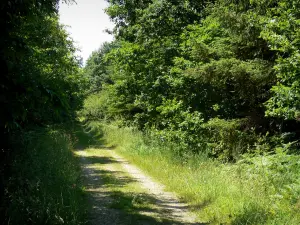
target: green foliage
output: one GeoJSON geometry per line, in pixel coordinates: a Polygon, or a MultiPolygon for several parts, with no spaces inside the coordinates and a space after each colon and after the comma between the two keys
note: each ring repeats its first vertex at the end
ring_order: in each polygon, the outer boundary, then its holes
{"type": "MultiPolygon", "coordinates": [[[[209,158],[204,154],[177,154],[177,149],[182,147],[178,144],[170,143],[147,135],[131,127],[124,127],[120,128],[113,124],[100,124],[104,139],[108,145],[114,146],[117,151],[166,186],[168,190],[175,191],[190,207],[199,217],[200,221],[204,223],[221,224],[260,224],[298,224],[300,220],[299,213],[299,192],[300,188],[299,163],[299,156],[288,154],[289,145],[276,149],[276,153],[260,155],[256,153],[245,155],[236,164],[231,163],[225,164],[209,158]]],[[[234,121],[225,125],[220,121],[211,121],[210,126],[218,125],[232,129],[236,129],[238,122],[234,121]]],[[[99,130],[99,123],[93,122],[88,125],[99,130]]]]}
{"type": "Polygon", "coordinates": [[[72,224],[76,225],[85,223],[86,204],[84,194],[81,183],[81,171],[78,160],[72,152],[73,138],[67,131],[62,128],[48,127],[50,128],[40,128],[28,131],[18,136],[20,146],[23,150],[15,154],[11,169],[12,175],[9,180],[5,192],[6,201],[9,202],[5,210],[5,216],[1,218],[8,224],[72,224]]]}
{"type": "Polygon", "coordinates": [[[88,87],[88,94],[89,94],[101,91],[103,84],[107,84],[105,83],[111,84],[113,83],[110,77],[109,68],[109,63],[107,59],[106,58],[106,54],[110,52],[113,49],[117,47],[117,42],[113,42],[109,43],[105,42],[98,50],[93,52],[89,58],[87,60],[86,65],[83,72],[85,77],[88,81],[87,83],[88,87]]]}
{"type": "Polygon", "coordinates": [[[262,156],[255,156],[250,157],[245,155],[243,160],[239,161],[249,177],[262,176],[264,180],[264,184],[270,193],[274,192],[270,197],[273,201],[274,205],[280,204],[281,199],[286,199],[292,204],[296,204],[299,199],[300,185],[299,181],[299,176],[297,172],[299,169],[299,156],[291,155],[287,153],[289,147],[288,145],[283,147],[279,147],[275,150],[275,154],[266,154],[262,156]]]}
{"type": "Polygon", "coordinates": [[[245,121],[234,119],[236,120],[225,120],[217,118],[213,118],[203,125],[205,140],[206,141],[208,150],[207,151],[210,156],[217,157],[222,160],[226,161],[230,161],[237,160],[240,156],[242,154],[252,149],[253,149],[253,145],[257,140],[257,138],[253,131],[246,132],[241,130],[241,128],[245,122],[245,121]]]}
{"type": "Polygon", "coordinates": [[[112,82],[105,84],[99,94],[88,97],[82,111],[87,119],[117,119],[117,126],[111,125],[102,126],[108,143],[121,146],[119,150],[163,183],[170,189],[175,191],[194,207],[198,214],[206,222],[218,224],[298,224],[300,220],[299,215],[299,158],[298,154],[300,104],[299,83],[299,15],[299,2],[295,0],[260,0],[174,1],[169,0],[125,1],[111,0],[107,12],[116,25],[113,31],[118,46],[105,53],[105,70],[112,82]],[[126,124],[134,127],[117,128],[126,124]]]}
{"type": "MultiPolygon", "coordinates": [[[[207,1],[184,1],[155,0],[151,1],[111,1],[106,11],[116,25],[112,32],[115,36],[114,48],[99,53],[102,57],[99,62],[93,62],[111,79],[111,84],[103,81],[98,85],[103,90],[99,94],[101,100],[97,101],[95,96],[89,98],[84,115],[94,118],[121,118],[124,124],[131,124],[164,140],[175,142],[181,146],[182,152],[210,152],[211,156],[227,161],[236,160],[244,153],[255,151],[258,145],[265,145],[264,152],[271,152],[278,145],[299,139],[299,130],[296,123],[287,120],[298,119],[298,83],[297,79],[298,63],[298,3],[294,1],[276,0],[267,2],[258,0],[233,1],[229,0],[207,1]],[[289,139],[275,139],[286,133],[291,134],[289,139]]],[[[90,74],[90,64],[86,68],[86,74],[90,74]]],[[[96,57],[91,56],[91,61],[96,57]]]]}
{"type": "Polygon", "coordinates": [[[267,103],[267,109],[268,107],[267,115],[272,116],[278,116],[287,119],[298,119],[300,98],[299,91],[299,72],[300,58],[299,54],[300,38],[299,28],[300,22],[299,6],[300,6],[298,1],[288,1],[280,0],[276,6],[273,6],[266,10],[266,14],[260,16],[259,19],[264,28],[261,36],[266,40],[267,40],[271,48],[277,52],[278,57],[274,68],[277,73],[278,82],[272,89],[273,95],[267,103]]]}
{"type": "Polygon", "coordinates": [[[80,91],[79,62],[75,55],[76,48],[62,25],[59,25],[58,18],[56,14],[57,1],[42,2],[28,1],[14,2],[8,1],[8,5],[7,12],[3,13],[10,18],[3,24],[3,29],[6,32],[1,40],[1,46],[3,46],[1,53],[1,63],[4,69],[2,78],[1,97],[1,103],[6,105],[5,110],[1,110],[1,127],[5,127],[11,129],[30,123],[40,124],[58,120],[72,115],[71,111],[76,109],[80,103],[80,91]]]}
{"type": "Polygon", "coordinates": [[[193,112],[185,109],[181,101],[179,103],[175,100],[166,100],[156,109],[160,114],[159,121],[154,128],[150,129],[153,135],[161,137],[159,138],[164,142],[172,142],[181,143],[182,148],[185,152],[189,148],[195,152],[199,152],[205,148],[203,141],[200,137],[203,133],[201,125],[203,122],[203,118],[199,112],[193,112]]]}
{"type": "MultiPolygon", "coordinates": [[[[73,120],[75,116],[75,111],[81,107],[85,80],[81,77],[80,60],[76,55],[76,49],[64,26],[59,24],[57,0],[9,0],[0,2],[0,26],[1,30],[0,47],[0,65],[1,69],[0,86],[0,103],[3,107],[0,112],[0,134],[1,138],[0,149],[0,217],[6,219],[8,215],[4,209],[9,208],[12,217],[8,223],[21,224],[25,223],[29,224],[50,223],[47,219],[51,218],[54,224],[58,224],[60,220],[59,215],[72,224],[78,224],[76,218],[78,214],[75,209],[78,205],[68,202],[72,190],[62,185],[57,187],[66,191],[52,193],[45,185],[50,185],[51,179],[57,183],[62,182],[48,177],[50,182],[43,180],[30,180],[33,173],[41,168],[37,165],[24,165],[26,157],[34,163],[38,154],[15,144],[22,138],[16,135],[32,126],[44,126],[73,120]],[[20,171],[11,169],[15,154],[22,154],[23,159],[16,165],[20,171]],[[11,196],[4,202],[4,188],[10,188],[10,192],[15,194],[11,196]],[[58,194],[66,194],[66,205],[58,201],[58,194]],[[22,169],[27,176],[26,180],[22,180],[22,169]],[[31,159],[26,154],[33,154],[31,159]],[[47,196],[43,197],[43,190],[47,196]],[[39,193],[38,187],[42,187],[39,193]],[[15,190],[17,186],[20,190],[15,190]],[[50,197],[55,195],[54,199],[50,197]]],[[[31,147],[37,151],[45,149],[35,148],[32,142],[31,147]]],[[[55,160],[55,155],[50,155],[53,164],[55,160]]],[[[58,180],[60,175],[55,172],[51,176],[57,175],[58,180]]],[[[45,164],[50,170],[52,165],[45,164]]],[[[71,0],[65,0],[62,2],[74,2],[71,0]]],[[[66,156],[64,160],[73,160],[66,156]]],[[[44,154],[41,159],[47,160],[44,154]]],[[[59,141],[61,145],[64,141],[59,141]]],[[[38,174],[41,178],[43,174],[38,174]]],[[[69,185],[68,180],[65,185],[69,185]]],[[[64,200],[61,196],[59,200],[64,200]]],[[[75,169],[70,167],[69,170],[75,169]]]]}
{"type": "MultiPolygon", "coordinates": [[[[268,94],[268,90],[271,86],[273,81],[274,75],[271,70],[272,62],[265,60],[263,54],[268,54],[268,52],[264,53],[262,47],[257,46],[248,39],[247,45],[240,42],[245,39],[243,34],[228,27],[228,20],[232,20],[230,12],[221,14],[220,11],[230,10],[225,7],[218,6],[212,9],[212,14],[204,19],[200,25],[190,25],[182,35],[182,50],[185,56],[180,60],[176,60],[176,67],[172,69],[176,71],[175,77],[186,76],[190,78],[194,86],[192,92],[194,98],[190,100],[193,108],[196,108],[202,112],[205,112],[205,118],[211,118],[218,115],[225,119],[230,118],[255,117],[263,117],[262,103],[267,100],[268,94]],[[253,45],[256,49],[251,52],[247,50],[249,44],[253,45]],[[198,87],[202,88],[198,92],[194,89],[198,87]],[[217,103],[218,109],[212,109],[217,103]],[[244,49],[241,53],[240,47],[244,49]],[[257,53],[261,52],[262,56],[257,53]]],[[[250,21],[238,21],[243,26],[247,26],[250,21]]],[[[236,15],[234,19],[238,16],[243,17],[243,15],[236,15]]],[[[187,86],[184,82],[181,86],[187,86]]],[[[188,91],[186,95],[190,95],[188,91]]],[[[190,84],[191,81],[187,80],[190,84]]]]}
{"type": "Polygon", "coordinates": [[[104,92],[99,93],[101,94],[96,94],[90,95],[84,100],[83,109],[79,112],[79,116],[82,117],[87,120],[99,120],[103,119],[108,116],[107,113],[107,108],[106,110],[107,105],[106,103],[108,99],[104,92]]]}

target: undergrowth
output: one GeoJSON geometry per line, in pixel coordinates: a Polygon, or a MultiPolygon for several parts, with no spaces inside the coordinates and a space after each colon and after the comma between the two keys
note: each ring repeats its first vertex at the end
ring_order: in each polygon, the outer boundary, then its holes
{"type": "Polygon", "coordinates": [[[64,128],[51,127],[46,128],[37,128],[33,130],[25,132],[15,140],[19,149],[14,158],[11,168],[11,175],[6,190],[7,217],[3,224],[19,225],[34,224],[48,224],[50,225],[63,224],[77,225],[84,224],[86,211],[86,206],[84,192],[80,179],[81,173],[79,163],[72,151],[74,138],[64,128]]]}
{"type": "Polygon", "coordinates": [[[176,145],[152,138],[130,127],[120,128],[114,125],[102,124],[95,122],[91,122],[87,125],[91,130],[101,129],[108,145],[117,146],[116,150],[157,180],[165,185],[168,190],[176,192],[180,198],[188,203],[192,211],[196,213],[202,221],[212,224],[231,224],[236,225],[257,224],[300,224],[300,177],[298,172],[300,168],[300,157],[287,154],[284,148],[276,149],[273,154],[258,155],[244,155],[242,160],[235,163],[223,163],[209,158],[204,154],[190,154],[177,151],[176,145]]]}

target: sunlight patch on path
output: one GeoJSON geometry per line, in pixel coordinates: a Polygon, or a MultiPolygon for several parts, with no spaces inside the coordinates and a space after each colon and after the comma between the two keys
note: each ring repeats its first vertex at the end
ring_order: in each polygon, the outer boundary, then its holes
{"type": "Polygon", "coordinates": [[[188,205],[184,203],[180,202],[174,193],[164,191],[165,187],[163,185],[159,184],[151,179],[151,178],[147,176],[140,170],[135,166],[128,163],[124,158],[119,155],[114,151],[111,152],[112,157],[120,163],[126,171],[128,173],[133,177],[138,180],[140,184],[146,189],[149,194],[154,195],[157,199],[156,205],[162,210],[160,211],[165,211],[164,216],[166,216],[170,219],[174,220],[181,222],[184,224],[190,223],[189,224],[196,222],[196,216],[188,211],[188,205]]]}
{"type": "Polygon", "coordinates": [[[80,156],[82,169],[86,188],[86,191],[90,194],[88,199],[91,206],[91,210],[88,224],[93,225],[113,225],[122,224],[122,222],[118,210],[112,209],[107,207],[112,201],[109,195],[103,187],[103,182],[99,176],[99,174],[95,171],[96,167],[88,161],[87,156],[88,156],[87,151],[81,150],[79,151],[75,151],[76,155],[80,156]]]}
{"type": "Polygon", "coordinates": [[[90,196],[89,200],[92,207],[90,221],[90,225],[107,224],[113,225],[140,224],[147,225],[158,224],[191,225],[202,224],[196,222],[196,217],[188,211],[186,204],[180,202],[176,196],[172,193],[164,191],[164,186],[160,185],[144,174],[136,167],[130,164],[113,150],[108,148],[93,148],[76,151],[76,154],[80,157],[87,191],[90,196]]]}

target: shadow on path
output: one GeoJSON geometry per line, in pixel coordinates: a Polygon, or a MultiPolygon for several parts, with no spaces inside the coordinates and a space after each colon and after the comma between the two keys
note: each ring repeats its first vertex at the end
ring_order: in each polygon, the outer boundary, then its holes
{"type": "MultiPolygon", "coordinates": [[[[160,200],[157,197],[147,193],[123,192],[121,188],[138,182],[138,180],[127,175],[112,166],[121,163],[112,157],[106,156],[105,152],[114,150],[111,148],[107,148],[103,146],[103,141],[97,140],[88,132],[86,132],[82,129],[78,129],[75,134],[77,138],[76,150],[81,160],[84,177],[85,186],[89,197],[89,202],[91,206],[88,224],[93,225],[152,225],[156,224],[177,225],[203,225],[208,223],[187,223],[180,220],[182,218],[174,218],[170,211],[170,204],[177,210],[181,210],[180,206],[176,206],[173,201],[168,202],[160,200]],[[105,154],[94,154],[92,155],[86,154],[85,149],[90,148],[99,148],[99,152],[104,152],[105,154]],[[168,210],[163,210],[165,205],[168,210]]],[[[186,210],[186,207],[182,207],[182,210],[186,210]]]]}

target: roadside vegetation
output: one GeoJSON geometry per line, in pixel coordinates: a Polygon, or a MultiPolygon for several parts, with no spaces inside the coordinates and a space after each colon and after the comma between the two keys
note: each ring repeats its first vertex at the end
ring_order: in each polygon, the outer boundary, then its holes
{"type": "Polygon", "coordinates": [[[0,48],[0,63],[1,67],[0,88],[0,102],[2,106],[0,112],[0,133],[0,224],[6,225],[31,224],[72,224],[76,225],[85,223],[86,204],[80,179],[81,174],[78,161],[72,153],[75,142],[71,130],[65,129],[76,120],[76,111],[82,106],[84,81],[81,71],[81,61],[76,55],[76,48],[63,25],[59,24],[58,9],[58,1],[54,0],[44,1],[19,0],[9,1],[0,2],[0,25],[1,29],[0,48]]]}
{"type": "Polygon", "coordinates": [[[54,126],[45,128],[36,128],[25,132],[20,136],[18,136],[21,151],[15,153],[10,172],[12,175],[7,183],[6,189],[7,195],[6,202],[8,207],[6,208],[7,224],[66,224],[75,225],[86,224],[86,215],[88,207],[81,177],[82,175],[79,163],[79,159],[73,154],[73,146],[76,140],[70,131],[62,127],[54,126]]]}
{"type": "Polygon", "coordinates": [[[124,1],[110,0],[106,12],[115,24],[114,30],[107,31],[114,35],[114,41],[102,45],[97,51],[93,52],[83,68],[81,60],[76,54],[76,47],[58,18],[58,0],[11,0],[0,2],[1,27],[0,52],[1,77],[0,82],[0,102],[2,106],[0,113],[0,216],[4,224],[69,224],[80,224],[84,219],[84,198],[80,182],[78,162],[72,154],[73,132],[64,128],[70,124],[75,124],[78,118],[99,137],[103,134],[108,144],[116,146],[119,152],[127,157],[180,196],[206,222],[216,224],[299,224],[300,206],[299,144],[300,136],[299,122],[300,114],[300,31],[300,2],[296,0],[184,0],[128,0],[124,1]]]}
{"type": "Polygon", "coordinates": [[[300,223],[299,210],[299,177],[298,172],[300,168],[299,162],[300,157],[287,154],[278,148],[276,154],[267,154],[260,156],[244,155],[242,159],[234,163],[222,163],[217,160],[208,158],[207,154],[191,154],[183,156],[177,153],[180,146],[173,143],[167,143],[144,134],[136,129],[128,127],[120,128],[114,124],[108,124],[96,122],[91,122],[87,127],[93,130],[101,130],[107,146],[115,146],[115,150],[159,182],[165,185],[168,191],[175,191],[182,201],[187,202],[191,210],[196,213],[200,221],[210,224],[232,224],[236,225],[255,224],[296,224],[300,223]]]}
{"type": "Polygon", "coordinates": [[[201,1],[197,0],[177,1],[164,0],[162,1],[151,0],[147,1],[111,1],[106,11],[115,24],[115,28],[110,32],[114,34],[115,40],[102,46],[90,56],[83,71],[89,84],[88,95],[78,115],[91,127],[103,129],[107,142],[118,147],[119,151],[180,196],[193,207],[199,216],[208,222],[219,224],[298,224],[300,179],[299,172],[299,142],[300,138],[299,121],[299,64],[299,24],[300,14],[298,1],[276,0],[272,1],[254,0],[235,1],[231,0],[201,1]]]}

